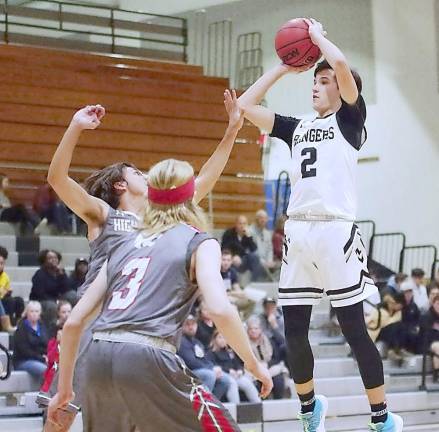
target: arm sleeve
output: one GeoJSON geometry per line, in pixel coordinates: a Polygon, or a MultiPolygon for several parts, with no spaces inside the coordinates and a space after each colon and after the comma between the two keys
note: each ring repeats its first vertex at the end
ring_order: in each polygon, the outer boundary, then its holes
{"type": "Polygon", "coordinates": [[[248,248],[250,252],[253,252],[257,250],[257,246],[255,242],[252,237],[245,236],[247,237],[244,237],[242,242],[244,246],[246,249],[248,248]]]}
{"type": "Polygon", "coordinates": [[[294,132],[301,120],[293,117],[282,116],[278,114],[275,114],[275,118],[272,133],[271,131],[270,137],[278,138],[284,141],[291,149],[293,145],[292,141],[294,132]]]}
{"type": "Polygon", "coordinates": [[[342,100],[342,106],[336,114],[337,121],[340,129],[344,137],[356,150],[360,150],[366,139],[367,134],[366,134],[364,126],[366,118],[366,106],[363,98],[360,94],[357,101],[353,106],[348,104],[342,100]]]}

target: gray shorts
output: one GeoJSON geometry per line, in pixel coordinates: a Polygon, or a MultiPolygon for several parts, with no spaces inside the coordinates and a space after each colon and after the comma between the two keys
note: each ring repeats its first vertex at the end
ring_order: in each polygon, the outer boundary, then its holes
{"type": "Polygon", "coordinates": [[[85,377],[87,389],[83,406],[83,414],[84,432],[124,432],[131,429],[120,429],[120,422],[117,418],[126,413],[139,432],[159,431],[164,432],[222,432],[234,432],[241,431],[225,408],[200,382],[186,367],[183,361],[173,353],[150,346],[124,342],[112,342],[95,340],[87,351],[85,377]]]}

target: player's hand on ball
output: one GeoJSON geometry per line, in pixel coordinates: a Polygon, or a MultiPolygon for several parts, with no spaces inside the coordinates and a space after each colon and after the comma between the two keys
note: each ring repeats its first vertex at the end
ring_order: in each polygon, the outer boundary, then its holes
{"type": "Polygon", "coordinates": [[[231,91],[227,89],[224,92],[224,104],[229,117],[229,127],[240,129],[242,128],[244,120],[244,112],[239,106],[236,95],[236,91],[234,89],[231,91]]]}
{"type": "Polygon", "coordinates": [[[59,424],[58,414],[57,410],[62,408],[66,406],[73,400],[75,396],[73,392],[61,393],[58,392],[51,400],[48,406],[48,410],[47,415],[49,421],[55,424],[59,424]]]}
{"type": "Polygon", "coordinates": [[[267,398],[271,392],[273,387],[273,383],[272,378],[268,369],[265,365],[260,362],[256,362],[256,364],[252,367],[244,366],[257,380],[261,382],[262,386],[260,392],[260,397],[263,399],[267,398]]]}
{"type": "Polygon", "coordinates": [[[72,120],[72,124],[76,125],[82,130],[87,130],[96,129],[100,124],[102,119],[105,115],[105,108],[100,105],[89,105],[76,112],[72,120]]]}
{"type": "Polygon", "coordinates": [[[309,27],[308,29],[311,40],[315,45],[318,45],[318,37],[321,36],[326,37],[327,33],[324,29],[322,24],[311,17],[310,19],[305,19],[309,27]]]}

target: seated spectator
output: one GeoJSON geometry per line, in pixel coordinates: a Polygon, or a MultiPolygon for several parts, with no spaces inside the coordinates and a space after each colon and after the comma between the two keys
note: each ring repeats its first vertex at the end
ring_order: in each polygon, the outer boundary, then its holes
{"type": "Polygon", "coordinates": [[[205,302],[201,300],[199,308],[199,316],[197,324],[196,338],[201,341],[205,349],[208,350],[210,346],[212,340],[213,334],[216,328],[214,323],[210,317],[205,303],[205,302]]]}
{"type": "Polygon", "coordinates": [[[282,262],[283,256],[284,232],[284,226],[287,219],[288,219],[286,215],[283,215],[278,218],[276,222],[275,227],[272,238],[273,249],[273,253],[274,259],[280,263],[282,262]]]}
{"type": "Polygon", "coordinates": [[[233,266],[240,272],[244,272],[250,269],[252,282],[265,278],[265,271],[261,264],[259,256],[257,254],[257,246],[250,233],[246,216],[241,215],[237,217],[235,227],[227,230],[224,232],[221,245],[223,249],[227,249],[231,251],[233,255],[233,266]]]}
{"type": "Polygon", "coordinates": [[[42,310],[39,302],[34,301],[30,301],[25,309],[23,319],[19,322],[17,330],[14,335],[14,345],[13,362],[15,370],[21,370],[26,371],[36,378],[42,381],[45,372],[47,368],[47,351],[48,337],[46,328],[40,319],[42,310]]]}
{"type": "Polygon", "coordinates": [[[0,174],[0,221],[19,224],[19,230],[21,235],[26,235],[33,234],[34,230],[38,223],[38,218],[23,205],[22,204],[12,205],[6,193],[6,192],[9,187],[9,180],[7,176],[3,174],[0,174]]]}
{"type": "Polygon", "coordinates": [[[269,219],[266,211],[262,209],[256,212],[255,219],[255,223],[251,225],[250,232],[257,246],[257,253],[263,266],[267,271],[268,274],[275,271],[280,267],[279,263],[274,261],[273,251],[272,234],[267,228],[267,224],[269,219]]]}
{"type": "Polygon", "coordinates": [[[423,283],[425,273],[422,269],[416,268],[411,271],[411,277],[404,281],[401,285],[402,290],[409,286],[413,290],[414,300],[421,312],[422,313],[426,312],[430,306],[426,287],[423,283]]]}
{"type": "Polygon", "coordinates": [[[22,315],[24,310],[24,300],[20,297],[12,296],[12,291],[8,274],[4,270],[5,264],[8,257],[8,251],[4,248],[0,246],[0,302],[5,312],[2,316],[1,326],[8,332],[15,330],[14,326],[22,315]]]}
{"type": "Polygon", "coordinates": [[[439,296],[439,286],[430,286],[428,293],[428,295],[430,307],[432,306],[434,298],[437,296],[439,296]]]}
{"type": "Polygon", "coordinates": [[[405,300],[405,304],[402,310],[402,321],[404,332],[406,339],[404,343],[404,348],[411,353],[417,353],[419,344],[419,331],[421,315],[419,309],[414,301],[414,296],[411,287],[406,285],[402,287],[405,300]]]}
{"type": "Polygon", "coordinates": [[[392,275],[387,282],[387,285],[382,292],[382,295],[388,294],[393,295],[397,293],[401,292],[401,285],[406,279],[407,281],[407,275],[403,273],[398,273],[393,275],[392,275]]]}
{"type": "Polygon", "coordinates": [[[57,304],[57,318],[56,322],[52,323],[51,327],[48,327],[48,334],[51,339],[56,336],[58,330],[63,327],[64,324],[67,320],[72,310],[72,305],[68,301],[64,300],[59,300],[57,304]]]}
{"type": "Polygon", "coordinates": [[[277,355],[278,350],[276,346],[274,347],[269,337],[264,334],[260,320],[257,316],[252,316],[247,321],[247,331],[252,349],[253,352],[259,361],[263,362],[268,367],[273,380],[273,395],[274,399],[281,399],[284,397],[285,389],[285,381],[284,374],[286,370],[285,364],[280,359],[277,355]]]}
{"type": "Polygon", "coordinates": [[[428,293],[434,287],[435,287],[439,288],[439,267],[438,269],[434,278],[435,279],[432,279],[428,287],[428,293]]]}
{"type": "Polygon", "coordinates": [[[11,325],[11,323],[9,315],[7,315],[5,310],[1,301],[0,302],[0,329],[5,332],[11,333],[12,334],[16,331],[15,327],[11,325]]]}
{"type": "Polygon", "coordinates": [[[246,320],[251,314],[254,308],[255,304],[252,300],[250,300],[240,286],[236,269],[232,265],[232,254],[230,250],[224,249],[222,252],[221,273],[227,294],[230,301],[238,310],[243,320],[246,320]]]}
{"type": "Polygon", "coordinates": [[[367,317],[366,322],[369,334],[374,342],[382,341],[388,349],[387,355],[389,359],[397,361],[401,367],[404,358],[401,352],[405,338],[402,326],[402,310],[405,304],[405,297],[401,292],[392,296],[388,294],[384,296],[382,303],[376,308],[374,313],[372,313],[367,317]]]}
{"type": "Polygon", "coordinates": [[[47,326],[53,325],[56,320],[56,311],[57,307],[56,302],[60,299],[65,299],[72,303],[76,302],[76,292],[69,290],[68,278],[60,264],[62,257],[60,253],[52,250],[42,250],[39,255],[40,269],[38,269],[32,278],[32,286],[30,294],[30,300],[34,300],[38,301],[42,304],[43,312],[43,320],[47,326]]]}
{"type": "Polygon", "coordinates": [[[221,367],[215,365],[206,355],[206,351],[202,343],[195,337],[197,330],[197,321],[193,315],[189,315],[183,325],[183,334],[178,354],[192,371],[215,396],[220,400],[225,396],[232,382],[230,377],[222,371],[221,367]]]}
{"type": "Polygon", "coordinates": [[[69,277],[69,290],[77,292],[78,288],[84,283],[88,269],[89,264],[87,258],[78,258],[75,262],[75,268],[71,273],[69,277]]]}
{"type": "Polygon", "coordinates": [[[278,333],[285,341],[284,332],[284,322],[283,315],[281,311],[277,306],[277,302],[274,298],[266,297],[263,301],[263,311],[260,315],[260,320],[264,333],[271,337],[272,337],[273,333],[278,333]]]}
{"type": "Polygon", "coordinates": [[[433,378],[434,382],[438,382],[439,378],[439,294],[432,300],[432,304],[428,312],[421,317],[421,352],[425,352],[430,351],[433,355],[433,378]]]}
{"type": "Polygon", "coordinates": [[[255,403],[260,402],[260,400],[257,389],[251,378],[245,374],[242,362],[233,350],[228,345],[223,335],[216,330],[213,335],[209,356],[215,365],[220,366],[223,372],[228,374],[231,378],[231,384],[227,392],[227,399],[229,402],[237,404],[240,402],[239,389],[244,393],[248,401],[255,403]]]}

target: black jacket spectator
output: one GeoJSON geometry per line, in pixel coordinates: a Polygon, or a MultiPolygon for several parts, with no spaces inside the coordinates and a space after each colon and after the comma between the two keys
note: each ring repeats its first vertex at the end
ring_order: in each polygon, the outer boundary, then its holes
{"type": "Polygon", "coordinates": [[[183,334],[180,347],[178,351],[178,355],[184,360],[189,369],[193,370],[202,369],[213,369],[214,365],[212,361],[207,357],[205,349],[201,341],[200,341],[194,337],[190,337],[183,334]]]}
{"type": "Polygon", "coordinates": [[[209,351],[208,358],[216,365],[220,366],[223,371],[228,373],[231,369],[236,370],[243,370],[243,364],[239,357],[233,352],[235,351],[226,348],[216,351],[209,351]]]}
{"type": "Polygon", "coordinates": [[[429,349],[430,345],[434,342],[439,341],[439,313],[438,315],[432,306],[421,318],[420,331],[420,339],[422,343],[422,349],[429,349]]]}
{"type": "Polygon", "coordinates": [[[56,274],[50,273],[44,268],[39,268],[32,278],[32,287],[30,295],[30,300],[45,301],[50,300],[55,301],[69,291],[69,283],[67,275],[64,272],[56,274]]]}
{"type": "Polygon", "coordinates": [[[251,252],[255,252],[257,250],[257,246],[252,237],[246,236],[239,238],[237,232],[235,228],[230,229],[225,231],[223,235],[222,242],[222,249],[227,249],[231,251],[233,255],[238,255],[242,257],[251,252]]]}
{"type": "Polygon", "coordinates": [[[418,307],[414,301],[413,300],[408,304],[406,304],[402,311],[402,321],[404,325],[410,328],[417,327],[419,327],[421,315],[420,311],[418,307]]]}
{"type": "Polygon", "coordinates": [[[14,343],[13,362],[15,367],[19,362],[29,360],[36,360],[44,363],[46,359],[42,356],[46,355],[48,342],[49,338],[44,324],[40,322],[39,327],[39,334],[27,324],[27,320],[23,319],[18,325],[17,330],[14,335],[14,343]]]}

